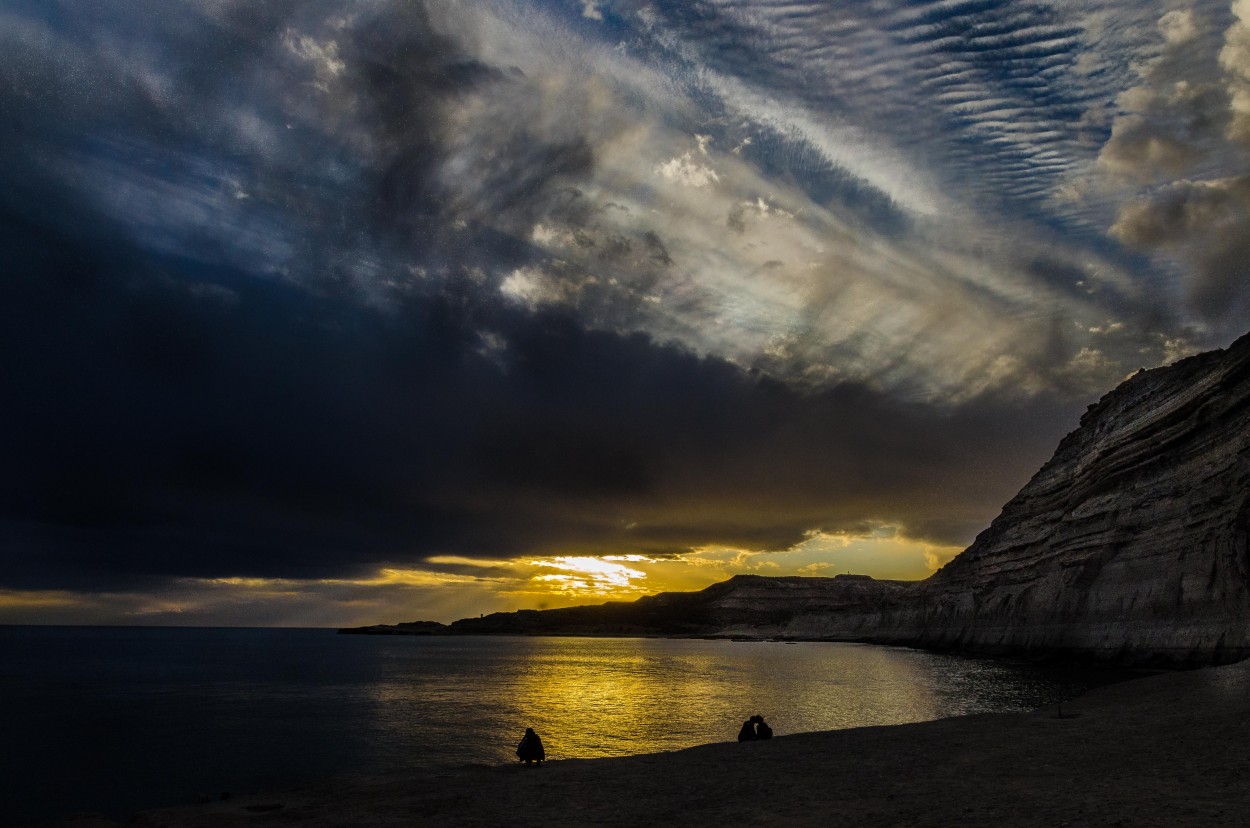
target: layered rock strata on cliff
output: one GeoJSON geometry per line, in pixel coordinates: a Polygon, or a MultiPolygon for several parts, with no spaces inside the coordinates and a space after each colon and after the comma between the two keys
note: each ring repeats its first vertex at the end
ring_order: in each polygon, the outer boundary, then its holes
{"type": "Polygon", "coordinates": [[[1064,653],[1123,663],[1204,664],[1229,662],[1250,656],[1250,339],[1247,335],[1226,350],[1202,354],[1159,369],[1137,373],[1089,409],[1053,456],[966,551],[921,585],[873,637],[963,651],[1031,654],[1064,653]]]}

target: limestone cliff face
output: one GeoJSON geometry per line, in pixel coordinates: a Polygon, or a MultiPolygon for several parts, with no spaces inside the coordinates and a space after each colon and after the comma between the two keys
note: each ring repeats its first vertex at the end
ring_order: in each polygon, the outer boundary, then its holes
{"type": "Polygon", "coordinates": [[[1221,663],[1250,656],[1250,339],[1248,335],[1226,350],[1202,354],[1167,367],[1138,373],[1091,407],[1049,461],[966,551],[917,588],[916,593],[874,636],[930,646],[982,652],[1084,654],[1116,662],[1221,663]]]}

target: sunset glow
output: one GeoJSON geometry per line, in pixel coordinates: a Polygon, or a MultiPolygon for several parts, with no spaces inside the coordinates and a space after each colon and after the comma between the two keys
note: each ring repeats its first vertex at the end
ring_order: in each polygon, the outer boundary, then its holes
{"type": "Polygon", "coordinates": [[[306,0],[297,4],[226,0],[0,0],[1,193],[0,353],[7,355],[0,421],[0,622],[335,626],[468,615],[699,588],[741,572],[921,579],[974,540],[1097,400],[1129,374],[1233,342],[1250,318],[1250,117],[1250,11],[1245,0],[1024,2],[687,0],[306,0]]]}
{"type": "Polygon", "coordinates": [[[636,591],[635,582],[647,578],[646,572],[611,561],[592,557],[558,557],[547,560],[539,560],[528,562],[538,567],[560,570],[560,574],[543,574],[534,576],[535,581],[551,584],[562,594],[575,595],[609,595],[636,591]]]}
{"type": "Polygon", "coordinates": [[[253,577],[185,578],[159,593],[0,592],[0,624],[35,609],[63,623],[88,623],[112,617],[133,623],[211,624],[211,619],[223,611],[267,613],[264,617],[287,620],[297,626],[331,608],[344,625],[371,623],[380,611],[393,620],[436,620],[446,622],[481,613],[566,606],[612,600],[630,600],[657,592],[697,590],[739,574],[831,576],[848,572],[908,580],[922,579],[961,550],[903,538],[893,527],[880,527],[867,535],[851,536],[814,533],[791,549],[774,552],[725,547],[704,547],[675,557],[624,554],[536,557],[511,561],[435,555],[418,568],[387,567],[359,577],[309,580],[253,577]]]}

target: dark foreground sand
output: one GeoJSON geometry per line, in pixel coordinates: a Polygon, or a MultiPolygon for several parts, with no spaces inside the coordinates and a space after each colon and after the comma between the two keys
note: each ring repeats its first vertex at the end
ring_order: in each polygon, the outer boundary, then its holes
{"type": "MultiPolygon", "coordinates": [[[[1063,706],[1064,719],[1053,708],[1025,714],[988,714],[909,725],[781,736],[769,742],[712,744],[672,753],[610,759],[557,761],[538,768],[511,766],[452,768],[436,772],[333,783],[288,792],[139,814],[130,825],[187,828],[191,826],[630,825],[1037,826],[1250,826],[1250,665],[1250,661],[1217,669],[1160,675],[1106,687],[1063,706]]],[[[58,823],[79,828],[118,825],[101,818],[58,823]]]]}

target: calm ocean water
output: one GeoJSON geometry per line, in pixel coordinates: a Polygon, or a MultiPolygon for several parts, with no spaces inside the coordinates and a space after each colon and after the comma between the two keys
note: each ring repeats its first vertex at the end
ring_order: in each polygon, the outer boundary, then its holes
{"type": "Polygon", "coordinates": [[[389,637],[340,636],[328,630],[0,627],[0,824],[9,825],[87,810],[122,816],[141,808],[192,802],[200,794],[261,791],[343,773],[447,764],[508,762],[525,726],[541,733],[549,758],[608,756],[674,749],[735,738],[740,723],[755,712],[764,715],[777,734],[910,722],[975,712],[1030,709],[1072,696],[1112,678],[1105,674],[1056,670],[867,645],[644,639],[389,637]]]}

